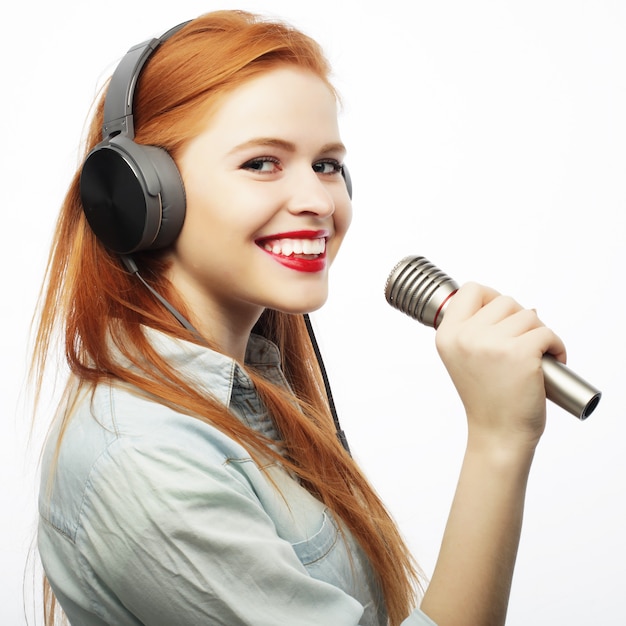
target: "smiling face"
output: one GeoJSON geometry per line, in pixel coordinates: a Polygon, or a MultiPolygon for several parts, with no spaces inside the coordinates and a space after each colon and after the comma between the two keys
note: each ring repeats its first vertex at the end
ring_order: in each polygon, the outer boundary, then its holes
{"type": "Polygon", "coordinates": [[[314,74],[294,66],[283,66],[256,77],[227,94],[210,114],[204,130],[188,143],[176,157],[186,191],[187,211],[183,229],[173,247],[169,277],[193,311],[198,322],[219,343],[223,333],[248,333],[265,307],[291,313],[302,313],[317,309],[326,301],[329,265],[336,255],[351,220],[351,204],[341,170],[345,150],[340,140],[335,97],[326,84],[314,74]]]}

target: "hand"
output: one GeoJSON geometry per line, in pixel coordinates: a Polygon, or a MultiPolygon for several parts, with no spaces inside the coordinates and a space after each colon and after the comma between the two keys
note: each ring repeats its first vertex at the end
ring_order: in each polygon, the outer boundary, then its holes
{"type": "Polygon", "coordinates": [[[451,300],[436,336],[437,348],[461,398],[467,413],[470,437],[481,437],[498,444],[527,445],[534,449],[545,427],[545,393],[541,362],[542,355],[548,352],[565,363],[565,348],[561,340],[540,321],[535,311],[524,309],[510,297],[503,296],[491,289],[474,283],[468,283],[462,287],[451,300]]]}

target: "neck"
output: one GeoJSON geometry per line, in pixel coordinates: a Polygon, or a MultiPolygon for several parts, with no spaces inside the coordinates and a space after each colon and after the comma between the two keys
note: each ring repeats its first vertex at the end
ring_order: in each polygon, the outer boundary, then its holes
{"type": "Polygon", "coordinates": [[[224,302],[212,297],[195,281],[191,280],[183,273],[174,273],[170,267],[169,279],[175,286],[179,294],[184,300],[190,315],[189,321],[199,334],[214,345],[220,352],[243,363],[248,342],[252,329],[260,317],[263,311],[263,307],[246,303],[224,302]]]}
{"type": "Polygon", "coordinates": [[[230,310],[224,313],[213,311],[203,311],[199,313],[197,308],[191,307],[195,314],[192,323],[199,333],[213,344],[222,353],[243,363],[245,359],[246,349],[252,329],[262,313],[262,308],[251,317],[250,312],[246,315],[237,315],[237,312],[230,310]]]}

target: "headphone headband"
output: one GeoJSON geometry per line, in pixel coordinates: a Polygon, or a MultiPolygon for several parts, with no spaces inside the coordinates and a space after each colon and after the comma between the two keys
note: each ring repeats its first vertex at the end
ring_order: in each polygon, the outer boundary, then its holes
{"type": "Polygon", "coordinates": [[[113,74],[109,85],[105,101],[102,134],[103,139],[109,138],[121,133],[133,140],[134,136],[133,111],[134,94],[138,78],[146,62],[156,48],[189,22],[186,21],[166,31],[162,36],[145,41],[130,48],[118,65],[113,74]]]}

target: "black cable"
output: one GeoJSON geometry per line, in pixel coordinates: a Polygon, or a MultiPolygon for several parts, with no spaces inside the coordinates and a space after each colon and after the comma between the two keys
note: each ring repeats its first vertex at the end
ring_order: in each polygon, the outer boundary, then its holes
{"type": "Polygon", "coordinates": [[[331,414],[334,422],[337,436],[342,445],[347,452],[351,454],[345,433],[342,429],[340,424],[329,381],[318,344],[314,332],[309,314],[304,314],[304,318],[308,333],[313,347],[322,376],[331,414]]]}

